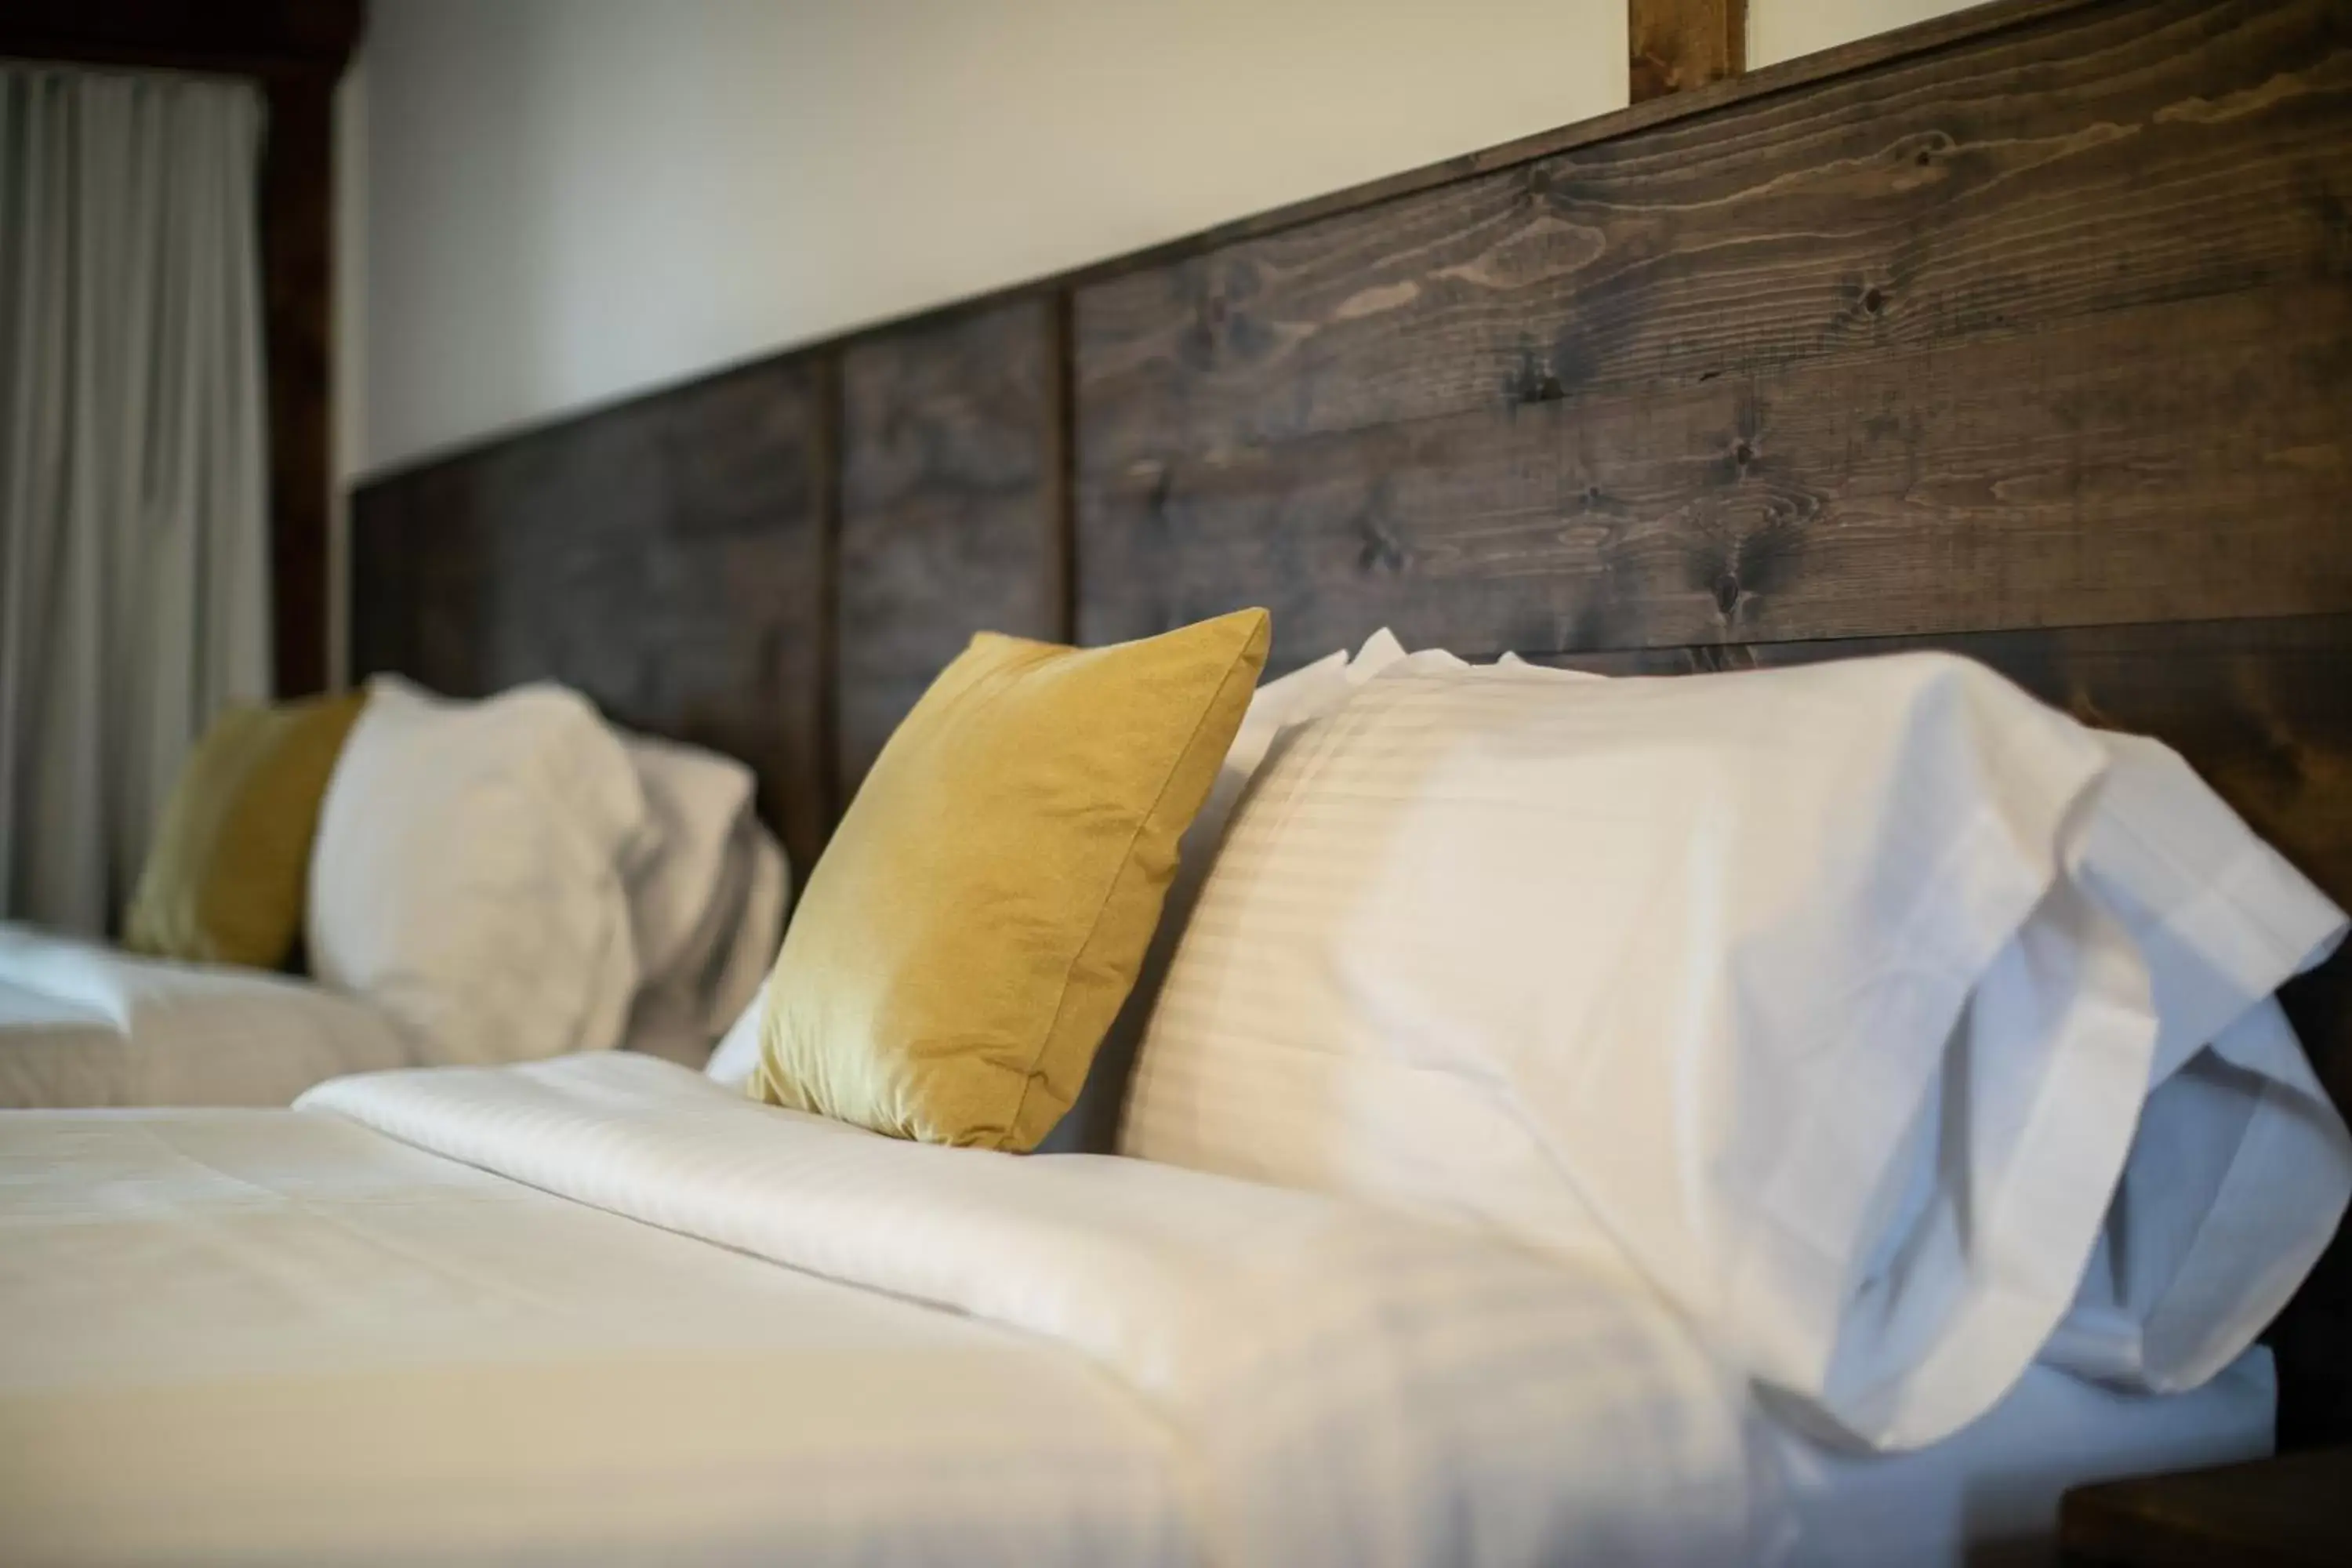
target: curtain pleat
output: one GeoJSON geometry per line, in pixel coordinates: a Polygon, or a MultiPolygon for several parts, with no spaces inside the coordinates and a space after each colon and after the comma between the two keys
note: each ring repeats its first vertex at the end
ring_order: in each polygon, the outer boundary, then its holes
{"type": "Polygon", "coordinates": [[[0,855],[6,916],[93,936],[110,931],[135,880],[155,820],[190,742],[223,701],[264,698],[271,686],[265,402],[257,220],[263,104],[250,85],[203,78],[0,65],[0,855]]]}

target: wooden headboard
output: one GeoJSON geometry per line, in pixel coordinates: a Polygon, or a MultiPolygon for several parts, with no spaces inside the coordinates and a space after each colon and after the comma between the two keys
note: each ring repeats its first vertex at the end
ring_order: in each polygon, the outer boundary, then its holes
{"type": "MultiPolygon", "coordinates": [[[[1975,10],[637,400],[372,482],[354,509],[354,670],[394,668],[461,693],[546,674],[579,684],[627,723],[727,746],[760,767],[768,811],[804,865],[897,718],[969,633],[982,626],[1097,641],[1142,635],[1253,601],[1275,610],[1278,668],[1392,626],[1407,641],[1622,670],[1699,670],[1927,646],[1969,652],[2088,720],[2164,736],[2340,902],[2352,898],[2352,8],[2336,0],[2018,0],[1975,10]]],[[[2352,1103],[2352,962],[2294,985],[2289,1005],[2340,1103],[2352,1103]]],[[[2333,1391],[2336,1421],[2352,1421],[2352,1336],[2339,1322],[2295,1352],[2333,1391]]],[[[2307,1297],[2352,1310],[2343,1247],[2307,1297]]]]}
{"type": "Polygon", "coordinates": [[[803,867],[822,845],[834,814],[824,728],[831,656],[831,366],[802,356],[752,366],[436,462],[361,488],[352,506],[352,674],[399,671],[446,693],[479,696],[530,679],[557,678],[586,692],[617,722],[726,751],[753,764],[762,813],[803,867]]]}

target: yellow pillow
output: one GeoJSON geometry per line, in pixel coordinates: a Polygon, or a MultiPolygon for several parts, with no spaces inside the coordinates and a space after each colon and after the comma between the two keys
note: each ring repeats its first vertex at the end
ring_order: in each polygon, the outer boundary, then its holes
{"type": "Polygon", "coordinates": [[[233,706],[219,713],[191,752],[164,808],[126,920],[125,945],[136,952],[179,959],[276,968],[284,966],[302,929],[309,859],[323,796],[343,742],[367,700],[362,690],[271,707],[233,706]]]}
{"type": "Polygon", "coordinates": [[[753,1097],[910,1139],[1027,1152],[1035,1146],[1074,1100],[1102,1037],[1135,980],[1175,866],[1178,840],[1203,802],[1245,711],[1268,647],[1269,616],[1255,608],[1130,644],[1084,650],[983,633],[938,678],[882,751],[808,882],[770,980],[753,1097]]]}

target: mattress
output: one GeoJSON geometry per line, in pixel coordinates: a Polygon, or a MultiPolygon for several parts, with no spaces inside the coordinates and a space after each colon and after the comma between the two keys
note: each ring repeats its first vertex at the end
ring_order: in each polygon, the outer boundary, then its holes
{"type": "Polygon", "coordinates": [[[313,1084],[341,1074],[415,1065],[424,1059],[415,1041],[379,1010],[308,982],[257,971],[148,959],[14,924],[0,924],[0,1108],[156,1105],[284,1106],[313,1084]]]}
{"type": "Polygon", "coordinates": [[[2038,1364],[1989,1413],[1951,1438],[1916,1452],[1892,1455],[1841,1454],[1774,1426],[1771,1442],[1783,1470],[1792,1532],[1788,1568],[1874,1568],[1886,1563],[1998,1565],[2053,1563],[2059,1499],[2072,1486],[2126,1476],[2191,1468],[2263,1457],[2273,1449],[2276,1379],[2268,1351],[2258,1346],[2197,1391],[2157,1396],[2119,1393],[2038,1364]]]}
{"type": "Polygon", "coordinates": [[[1305,1194],[1131,1161],[913,1146],[756,1103],[660,1060],[601,1054],[507,1068],[400,1072],[337,1080],[290,1110],[26,1112],[0,1121],[0,1559],[58,1562],[690,1562],[1363,1563],[1743,1561],[1778,1524],[1774,1493],[1758,1479],[1745,1398],[1621,1261],[1543,1258],[1492,1239],[1305,1194]]]}

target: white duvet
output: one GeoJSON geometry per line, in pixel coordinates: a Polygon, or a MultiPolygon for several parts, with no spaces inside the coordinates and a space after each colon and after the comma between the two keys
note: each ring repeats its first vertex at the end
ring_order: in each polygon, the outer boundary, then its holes
{"type": "Polygon", "coordinates": [[[342,1074],[415,1065],[425,1059],[415,1040],[376,1008],[305,981],[256,971],[150,959],[16,924],[0,923],[0,1108],[150,1105],[287,1105],[310,1086],[342,1074]]]}
{"type": "Polygon", "coordinates": [[[1556,1258],[1321,1197],[1110,1158],[1014,1156],[900,1143],[747,1101],[688,1071],[645,1058],[593,1056],[501,1069],[387,1074],[326,1084],[291,1111],[0,1116],[0,1554],[11,1561],[813,1561],[1084,1563],[1706,1563],[1744,1557],[1775,1528],[1773,1490],[1752,1479],[1741,1395],[1616,1258],[1556,1258]]]}

